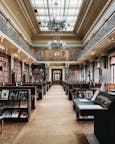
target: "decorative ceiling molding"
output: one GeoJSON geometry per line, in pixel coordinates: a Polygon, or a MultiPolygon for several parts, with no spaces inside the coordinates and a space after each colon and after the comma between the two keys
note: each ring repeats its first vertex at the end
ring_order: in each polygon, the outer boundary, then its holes
{"type": "Polygon", "coordinates": [[[21,16],[22,12],[21,12],[19,7],[18,6],[17,2],[15,0],[12,4],[9,0],[1,0],[0,3],[0,7],[1,11],[0,12],[2,12],[5,17],[6,17],[9,22],[11,22],[14,27],[22,34],[26,41],[27,40],[29,42],[31,42],[31,31],[29,31],[27,23],[25,23],[25,19],[23,16],[24,19],[23,19],[26,26],[25,28],[24,24],[23,26],[21,21],[20,21],[21,19],[19,18],[23,18],[21,16]]]}
{"type": "Polygon", "coordinates": [[[24,0],[23,1],[21,0],[16,0],[25,18],[27,22],[30,26],[33,33],[33,35],[37,35],[38,31],[39,33],[39,28],[37,23],[34,17],[34,13],[33,13],[31,5],[29,1],[29,0],[28,1],[24,0]],[[30,12],[31,10],[31,14],[30,12]]]}
{"type": "Polygon", "coordinates": [[[115,6],[115,2],[114,2],[110,0],[109,0],[99,15],[96,19],[93,24],[90,28],[89,30],[83,39],[83,42],[84,44],[87,43],[88,39],[89,41],[90,39],[102,26],[112,14],[113,13],[115,9],[114,10],[115,6]]]}
{"type": "Polygon", "coordinates": [[[106,5],[108,2],[109,1],[113,1],[111,0],[106,1],[108,0],[99,1],[101,0],[90,0],[92,1],[88,1],[87,7],[84,6],[81,10],[81,13],[79,14],[80,18],[78,18],[78,20],[76,24],[75,31],[81,38],[82,39],[83,39],[93,24],[94,22],[100,14],[101,13],[103,9],[106,5]],[[84,10],[85,8],[85,12],[84,10]]]}
{"type": "MultiPolygon", "coordinates": [[[[65,47],[67,48],[65,49],[82,49],[83,47],[83,45],[70,45],[65,47]]],[[[40,48],[48,49],[48,46],[38,45],[40,46],[31,46],[31,48],[35,48],[36,49],[37,48],[42,49],[40,48]]]]}
{"type": "Polygon", "coordinates": [[[77,33],[79,33],[79,31],[81,27],[81,25],[82,25],[87,14],[89,10],[89,8],[90,8],[93,1],[94,0],[84,0],[80,11],[78,19],[76,23],[76,25],[74,31],[77,33]],[[78,25],[78,23],[79,23],[79,24],[78,25]]]}

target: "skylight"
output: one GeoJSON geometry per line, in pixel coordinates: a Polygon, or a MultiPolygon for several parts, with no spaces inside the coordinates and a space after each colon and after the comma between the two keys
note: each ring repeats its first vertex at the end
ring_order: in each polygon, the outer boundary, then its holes
{"type": "Polygon", "coordinates": [[[78,17],[79,11],[83,0],[31,0],[32,5],[35,13],[36,18],[39,24],[41,31],[49,31],[49,30],[46,24],[47,22],[53,20],[55,18],[57,20],[61,20],[59,21],[65,20],[66,25],[67,25],[65,29],[62,30],[65,31],[73,31],[75,26],[76,21],[78,17]]]}

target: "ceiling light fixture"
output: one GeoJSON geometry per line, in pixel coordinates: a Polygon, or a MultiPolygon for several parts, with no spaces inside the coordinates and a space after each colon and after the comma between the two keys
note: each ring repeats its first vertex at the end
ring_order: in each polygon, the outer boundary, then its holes
{"type": "Polygon", "coordinates": [[[40,21],[39,23],[40,27],[45,27],[52,31],[61,31],[59,30],[63,31],[61,30],[66,30],[68,26],[69,28],[70,25],[67,21],[65,17],[59,17],[59,11],[60,7],[59,9],[59,3],[58,2],[54,2],[53,9],[53,13],[54,11],[52,18],[51,16],[49,20],[40,21]]]}
{"type": "Polygon", "coordinates": [[[51,51],[53,49],[56,50],[65,50],[66,48],[66,43],[64,41],[60,40],[59,36],[57,31],[56,30],[56,35],[55,40],[51,41],[48,42],[48,47],[51,51]]]}

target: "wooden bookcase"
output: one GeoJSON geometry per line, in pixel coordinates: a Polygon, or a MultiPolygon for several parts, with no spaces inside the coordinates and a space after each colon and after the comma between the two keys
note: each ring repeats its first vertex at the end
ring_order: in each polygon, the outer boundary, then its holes
{"type": "Polygon", "coordinates": [[[9,120],[24,121],[28,121],[30,116],[31,110],[31,91],[28,89],[7,89],[9,88],[5,89],[4,88],[0,89],[0,106],[2,109],[2,116],[5,120],[9,120]]]}

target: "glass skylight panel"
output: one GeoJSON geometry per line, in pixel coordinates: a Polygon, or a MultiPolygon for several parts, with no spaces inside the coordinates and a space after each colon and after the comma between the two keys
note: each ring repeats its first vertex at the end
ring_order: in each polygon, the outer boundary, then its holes
{"type": "Polygon", "coordinates": [[[44,0],[34,0],[36,5],[44,5],[44,0]]]}
{"type": "Polygon", "coordinates": [[[45,15],[49,13],[46,11],[43,10],[45,9],[37,9],[38,14],[41,15],[45,15]]]}
{"type": "Polygon", "coordinates": [[[35,3],[35,0],[31,0],[32,5],[36,4],[35,3]]]}
{"type": "Polygon", "coordinates": [[[35,13],[36,18],[39,24],[41,30],[44,31],[48,31],[48,28],[44,28],[40,23],[42,23],[42,24],[47,21],[47,24],[49,20],[53,20],[54,18],[58,20],[62,20],[60,21],[66,20],[66,23],[70,25],[67,29],[67,27],[63,30],[66,31],[73,31],[77,18],[77,17],[79,13],[80,8],[83,0],[31,0],[31,3],[33,7],[33,9],[35,13]]]}
{"type": "Polygon", "coordinates": [[[68,11],[68,15],[74,15],[76,10],[74,9],[69,9],[68,11]]]}

